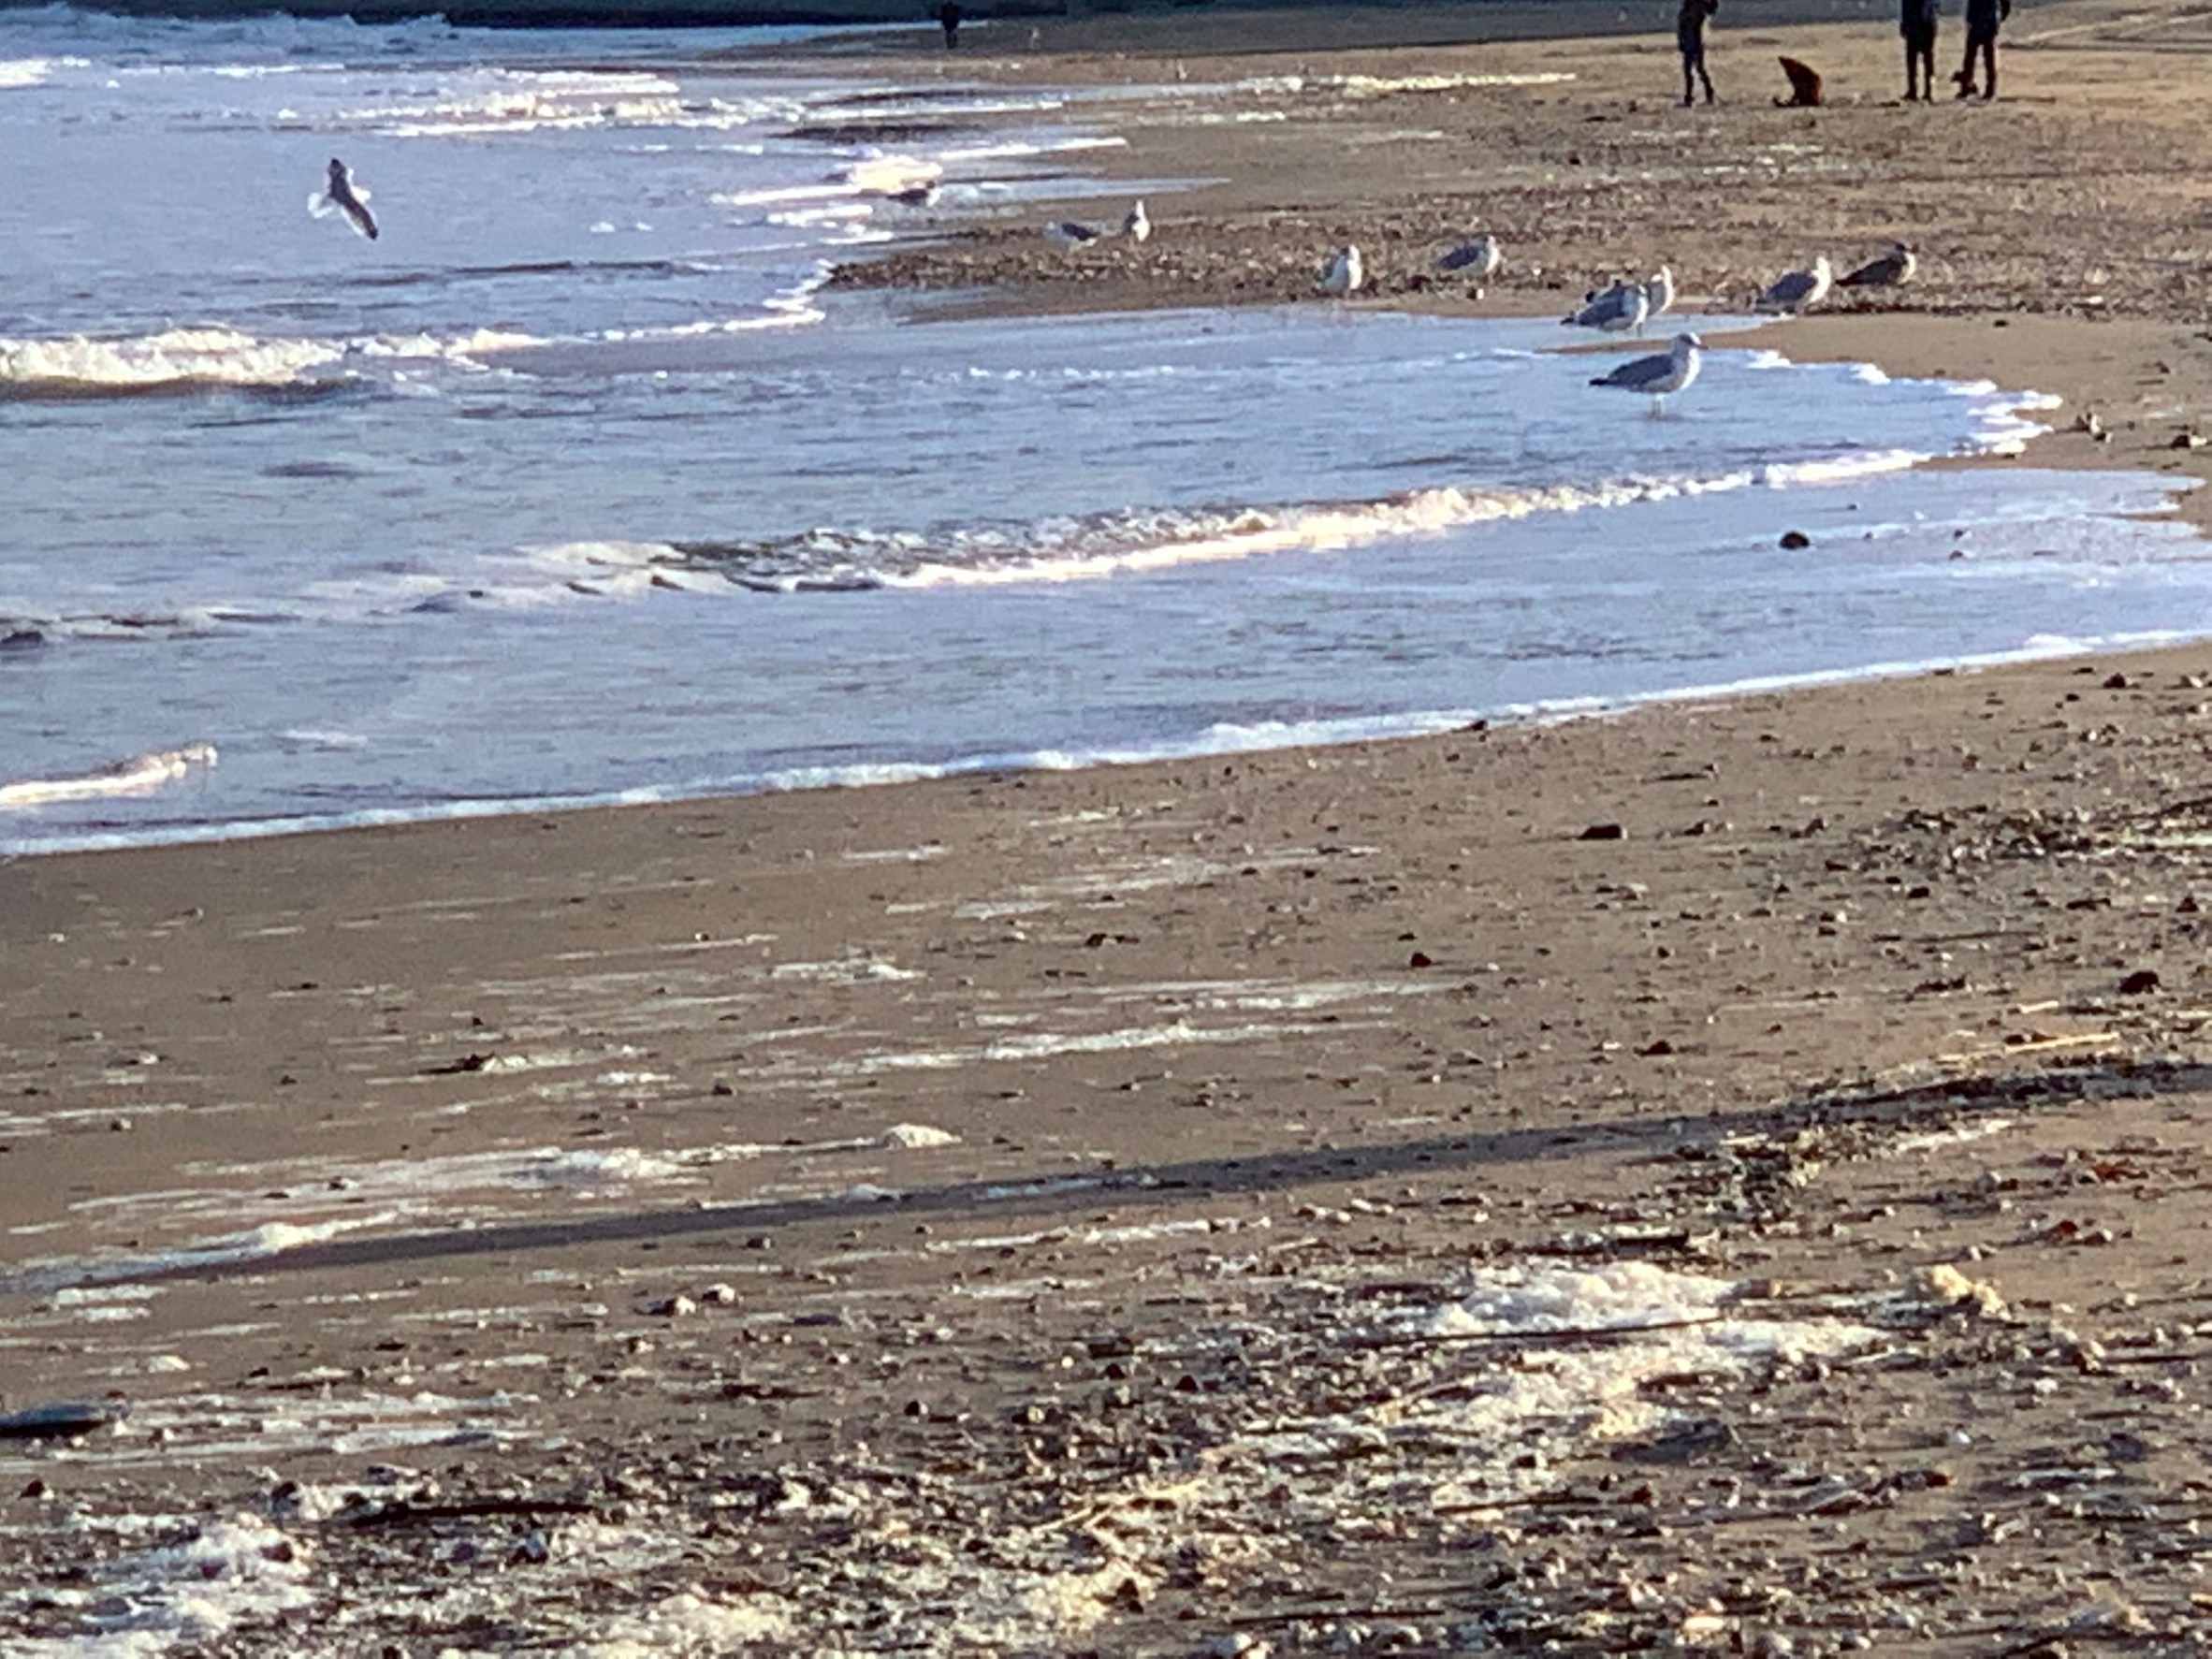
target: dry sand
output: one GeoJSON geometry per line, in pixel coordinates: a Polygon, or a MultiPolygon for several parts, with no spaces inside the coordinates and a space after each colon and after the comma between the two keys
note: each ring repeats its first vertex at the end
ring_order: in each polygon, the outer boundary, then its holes
{"type": "MultiPolygon", "coordinates": [[[[1306,752],[27,861],[0,866],[0,1376],[8,1406],[84,1400],[130,1414],[77,1439],[0,1442],[0,1652],[135,1618],[151,1650],[200,1653],[1649,1652],[2022,1653],[2197,1651],[2207,1632],[2200,1370],[2212,1300],[2200,1261],[2212,1139],[2203,906],[2212,903],[2212,647],[1648,708],[1614,719],[1306,752]]],[[[2203,407],[2203,274],[2153,259],[2198,178],[2135,157],[2208,142],[2183,119],[2191,59],[2067,47],[2008,59],[2021,99],[1986,109],[1676,111],[1628,89],[1674,66],[1650,40],[1481,49],[1573,62],[1579,80],[1512,95],[1539,118],[1527,153],[1507,145],[1492,92],[1347,94],[1258,129],[1165,129],[1150,138],[1201,172],[1264,153],[1271,176],[1153,209],[1161,236],[1092,283],[1010,231],[902,260],[902,281],[1011,280],[1026,303],[1227,297],[1252,248],[1361,237],[1407,277],[1433,236],[1479,217],[1557,274],[1507,280],[1515,302],[1551,304],[1612,258],[1724,288],[1784,244],[1783,204],[1828,239],[1904,231],[1845,166],[1770,167],[1791,132],[1865,156],[1885,131],[1926,170],[1929,279],[1891,315],[1793,324],[1791,346],[2041,385],[2103,411],[2113,440],[2050,439],[2035,458],[2199,461],[2158,441],[2203,407]],[[2103,320],[2088,321],[2047,197],[2101,192],[2103,320]],[[1574,133],[1621,178],[1646,127],[1681,135],[1635,196],[1546,182],[1574,133]],[[1373,132],[1389,195],[1361,204],[1331,153],[1373,132]],[[2102,145],[2094,187],[2040,177],[2070,141],[2102,145]],[[2121,64],[2173,80],[2165,103],[2114,89],[2121,64]],[[2045,206],[1986,196],[1995,153],[2045,206]],[[1693,165],[1735,181],[1669,208],[1693,165]]],[[[1842,85],[1896,44],[1868,24],[1816,45],[1842,85]]],[[[1331,60],[1323,71],[1459,73],[1429,50],[1331,60]]],[[[1107,75],[1128,60],[1079,56],[1021,72],[1107,75]]],[[[2055,6],[2016,17],[2016,38],[2083,16],[2055,6]]]]}

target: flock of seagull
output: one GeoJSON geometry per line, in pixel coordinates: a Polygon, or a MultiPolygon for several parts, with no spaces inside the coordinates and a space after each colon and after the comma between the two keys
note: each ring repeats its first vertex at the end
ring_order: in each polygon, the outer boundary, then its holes
{"type": "MultiPolygon", "coordinates": [[[[1900,241],[1838,279],[1826,254],[1773,280],[1754,299],[1754,312],[1795,315],[1820,304],[1836,285],[1859,288],[1892,287],[1912,281],[1917,268],[1914,250],[1900,241]]],[[[1562,320],[1565,325],[1617,334],[1641,334],[1651,320],[1672,311],[1679,295],[1670,267],[1663,266],[1648,280],[1637,283],[1617,278],[1607,287],[1587,293],[1580,305],[1562,320]]],[[[1675,333],[1666,351],[1624,361],[1590,385],[1651,396],[1653,415],[1664,415],[1665,398],[1688,388],[1700,371],[1702,342],[1695,332],[1675,333]]],[[[329,160],[326,189],[310,198],[310,210],[319,216],[342,212],[358,233],[373,240],[380,231],[366,204],[369,192],[356,184],[342,159],[329,160]]],[[[1044,228],[1048,238],[1070,249],[1090,246],[1116,234],[1141,244],[1149,240],[1153,228],[1142,198],[1128,209],[1118,230],[1073,220],[1054,221],[1044,228]]],[[[1498,273],[1506,261],[1497,237],[1486,231],[1460,242],[1433,261],[1435,270],[1480,283],[1498,273]]],[[[1331,253],[1317,273],[1315,289],[1325,296],[1346,298],[1362,289],[1368,276],[1359,246],[1349,243],[1331,253]]],[[[932,181],[891,194],[904,206],[925,207],[935,204],[939,186],[932,181]]]]}
{"type": "MultiPolygon", "coordinates": [[[[1772,280],[1753,299],[1754,312],[1793,316],[1824,303],[1833,287],[1894,287],[1913,280],[1917,258],[1909,245],[1898,240],[1885,253],[1838,277],[1826,254],[1772,280]]],[[[1672,311],[1679,294],[1671,269],[1665,266],[1643,283],[1616,279],[1607,287],[1591,291],[1562,323],[1606,333],[1640,335],[1652,320],[1672,311]]],[[[1623,362],[1590,385],[1651,396],[1653,415],[1665,415],[1665,399],[1687,388],[1698,376],[1703,342],[1694,331],[1675,333],[1666,351],[1623,362]]],[[[1506,259],[1495,235],[1485,232],[1461,241],[1433,260],[1434,270],[1481,283],[1499,272],[1506,259]]],[[[1350,243],[1333,250],[1321,263],[1313,284],[1320,295],[1342,299],[1363,288],[1368,275],[1360,247],[1350,243]]],[[[1060,220],[1045,227],[1047,235],[1064,246],[1082,248],[1110,236],[1106,227],[1060,220]]],[[[1124,221],[1121,233],[1142,242],[1150,236],[1151,226],[1139,200],[1124,221]]]]}

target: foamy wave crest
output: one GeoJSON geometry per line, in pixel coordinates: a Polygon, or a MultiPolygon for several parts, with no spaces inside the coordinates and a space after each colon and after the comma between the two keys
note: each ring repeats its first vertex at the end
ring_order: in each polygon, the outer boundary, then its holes
{"type": "Polygon", "coordinates": [[[1611,506],[1748,484],[1748,474],[1711,480],[1666,479],[1512,489],[1435,488],[1382,501],[1264,509],[1125,511],[999,528],[967,528],[936,534],[818,529],[800,535],[749,542],[681,542],[658,562],[717,571],[733,583],[760,591],[784,592],[1083,580],[1280,553],[1333,551],[1390,538],[1547,514],[1611,506]]]}
{"type": "Polygon", "coordinates": [[[214,766],[218,754],[212,744],[195,742],[179,749],[142,754],[90,773],[52,779],[29,779],[0,785],[0,808],[21,808],[68,801],[148,794],[187,776],[194,768],[214,766]]]}
{"type": "Polygon", "coordinates": [[[118,397],[223,388],[281,392],[339,392],[357,383],[366,370],[397,361],[434,359],[470,366],[479,355],[543,343],[532,337],[482,328],[451,340],[428,335],[331,339],[266,337],[219,325],[172,328],[150,335],[109,338],[0,339],[0,400],[118,397]]]}
{"type": "Polygon", "coordinates": [[[76,58],[24,58],[21,59],[0,59],[0,90],[22,89],[39,85],[50,79],[58,66],[83,67],[86,60],[76,58]]]}
{"type": "Polygon", "coordinates": [[[50,397],[115,395],[197,386],[266,386],[289,385],[344,357],[343,344],[326,341],[266,340],[226,327],[171,328],[154,335],[109,339],[78,336],[63,339],[0,339],[0,396],[50,397]]]}

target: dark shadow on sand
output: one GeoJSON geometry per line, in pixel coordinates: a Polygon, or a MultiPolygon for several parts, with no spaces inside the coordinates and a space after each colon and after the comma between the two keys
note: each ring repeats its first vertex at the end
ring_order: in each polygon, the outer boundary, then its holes
{"type": "Polygon", "coordinates": [[[244,1259],[128,1271],[90,1270],[75,1280],[26,1273],[0,1280],[0,1294],[47,1293],[65,1283],[214,1281],[562,1250],[584,1244],[639,1242],[720,1233],[752,1234],[810,1223],[867,1217],[1046,1216],[1110,1201],[1118,1206],[1173,1203],[1244,1193],[1270,1192],[1595,1155],[1631,1158],[1660,1157],[1730,1137],[1848,1127],[1922,1129],[1997,1111],[2014,1112],[2109,1096],[2212,1092],[2212,1064],[2103,1062],[1952,1080],[1904,1089],[1813,1095],[1771,1107],[1734,1113],[1668,1115],[1579,1127],[1514,1129],[1360,1145],[1332,1146],[1123,1169],[1004,1177],[908,1189],[888,1196],[843,1195],[776,1202],[630,1212],[579,1219],[350,1238],[244,1259]]]}

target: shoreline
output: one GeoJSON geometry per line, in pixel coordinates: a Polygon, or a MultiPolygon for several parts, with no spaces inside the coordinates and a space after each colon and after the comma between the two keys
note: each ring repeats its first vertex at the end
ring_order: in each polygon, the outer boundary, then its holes
{"type": "MultiPolygon", "coordinates": [[[[0,1646],[38,1655],[101,1629],[209,1656],[484,1651],[1219,1654],[1443,1652],[2032,1652],[2095,1642],[2182,1652],[2212,1638],[2187,1525],[2201,1497],[2202,1193],[2212,1163],[2212,639],[2168,648],[1650,703],[1599,719],[1506,722],[1385,741],[0,860],[0,1646]],[[67,1434],[6,1414],[68,1405],[67,1434]]],[[[1143,261],[1048,262],[1026,230],[898,256],[915,281],[997,270],[1013,299],[1269,291],[1302,279],[1307,240],[1358,234],[1402,284],[1467,206],[1420,181],[1447,124],[1435,90],[1323,107],[1244,181],[1168,209],[1143,261]],[[1330,150],[1376,134],[1390,199],[1360,204],[1330,150]]],[[[2150,454],[2170,421],[2198,419],[2201,313],[2161,320],[2117,284],[2123,317],[1913,313],[1794,322],[1783,338],[1885,367],[2046,361],[2113,431],[2037,441],[2091,462],[2150,454]]],[[[1515,302],[1579,291],[1599,250],[1641,267],[1682,244],[1616,158],[1588,217],[1555,220],[1515,302]]],[[[1530,146],[1576,144],[1651,53],[1630,46],[1605,86],[1527,92],[1530,146]]],[[[2002,269],[1994,230],[1930,272],[1931,308],[2002,269]]],[[[1853,221],[1846,182],[1806,208],[1823,225],[1853,221]]],[[[1758,190],[1714,211],[1739,227],[1772,205],[1758,190]]]]}

